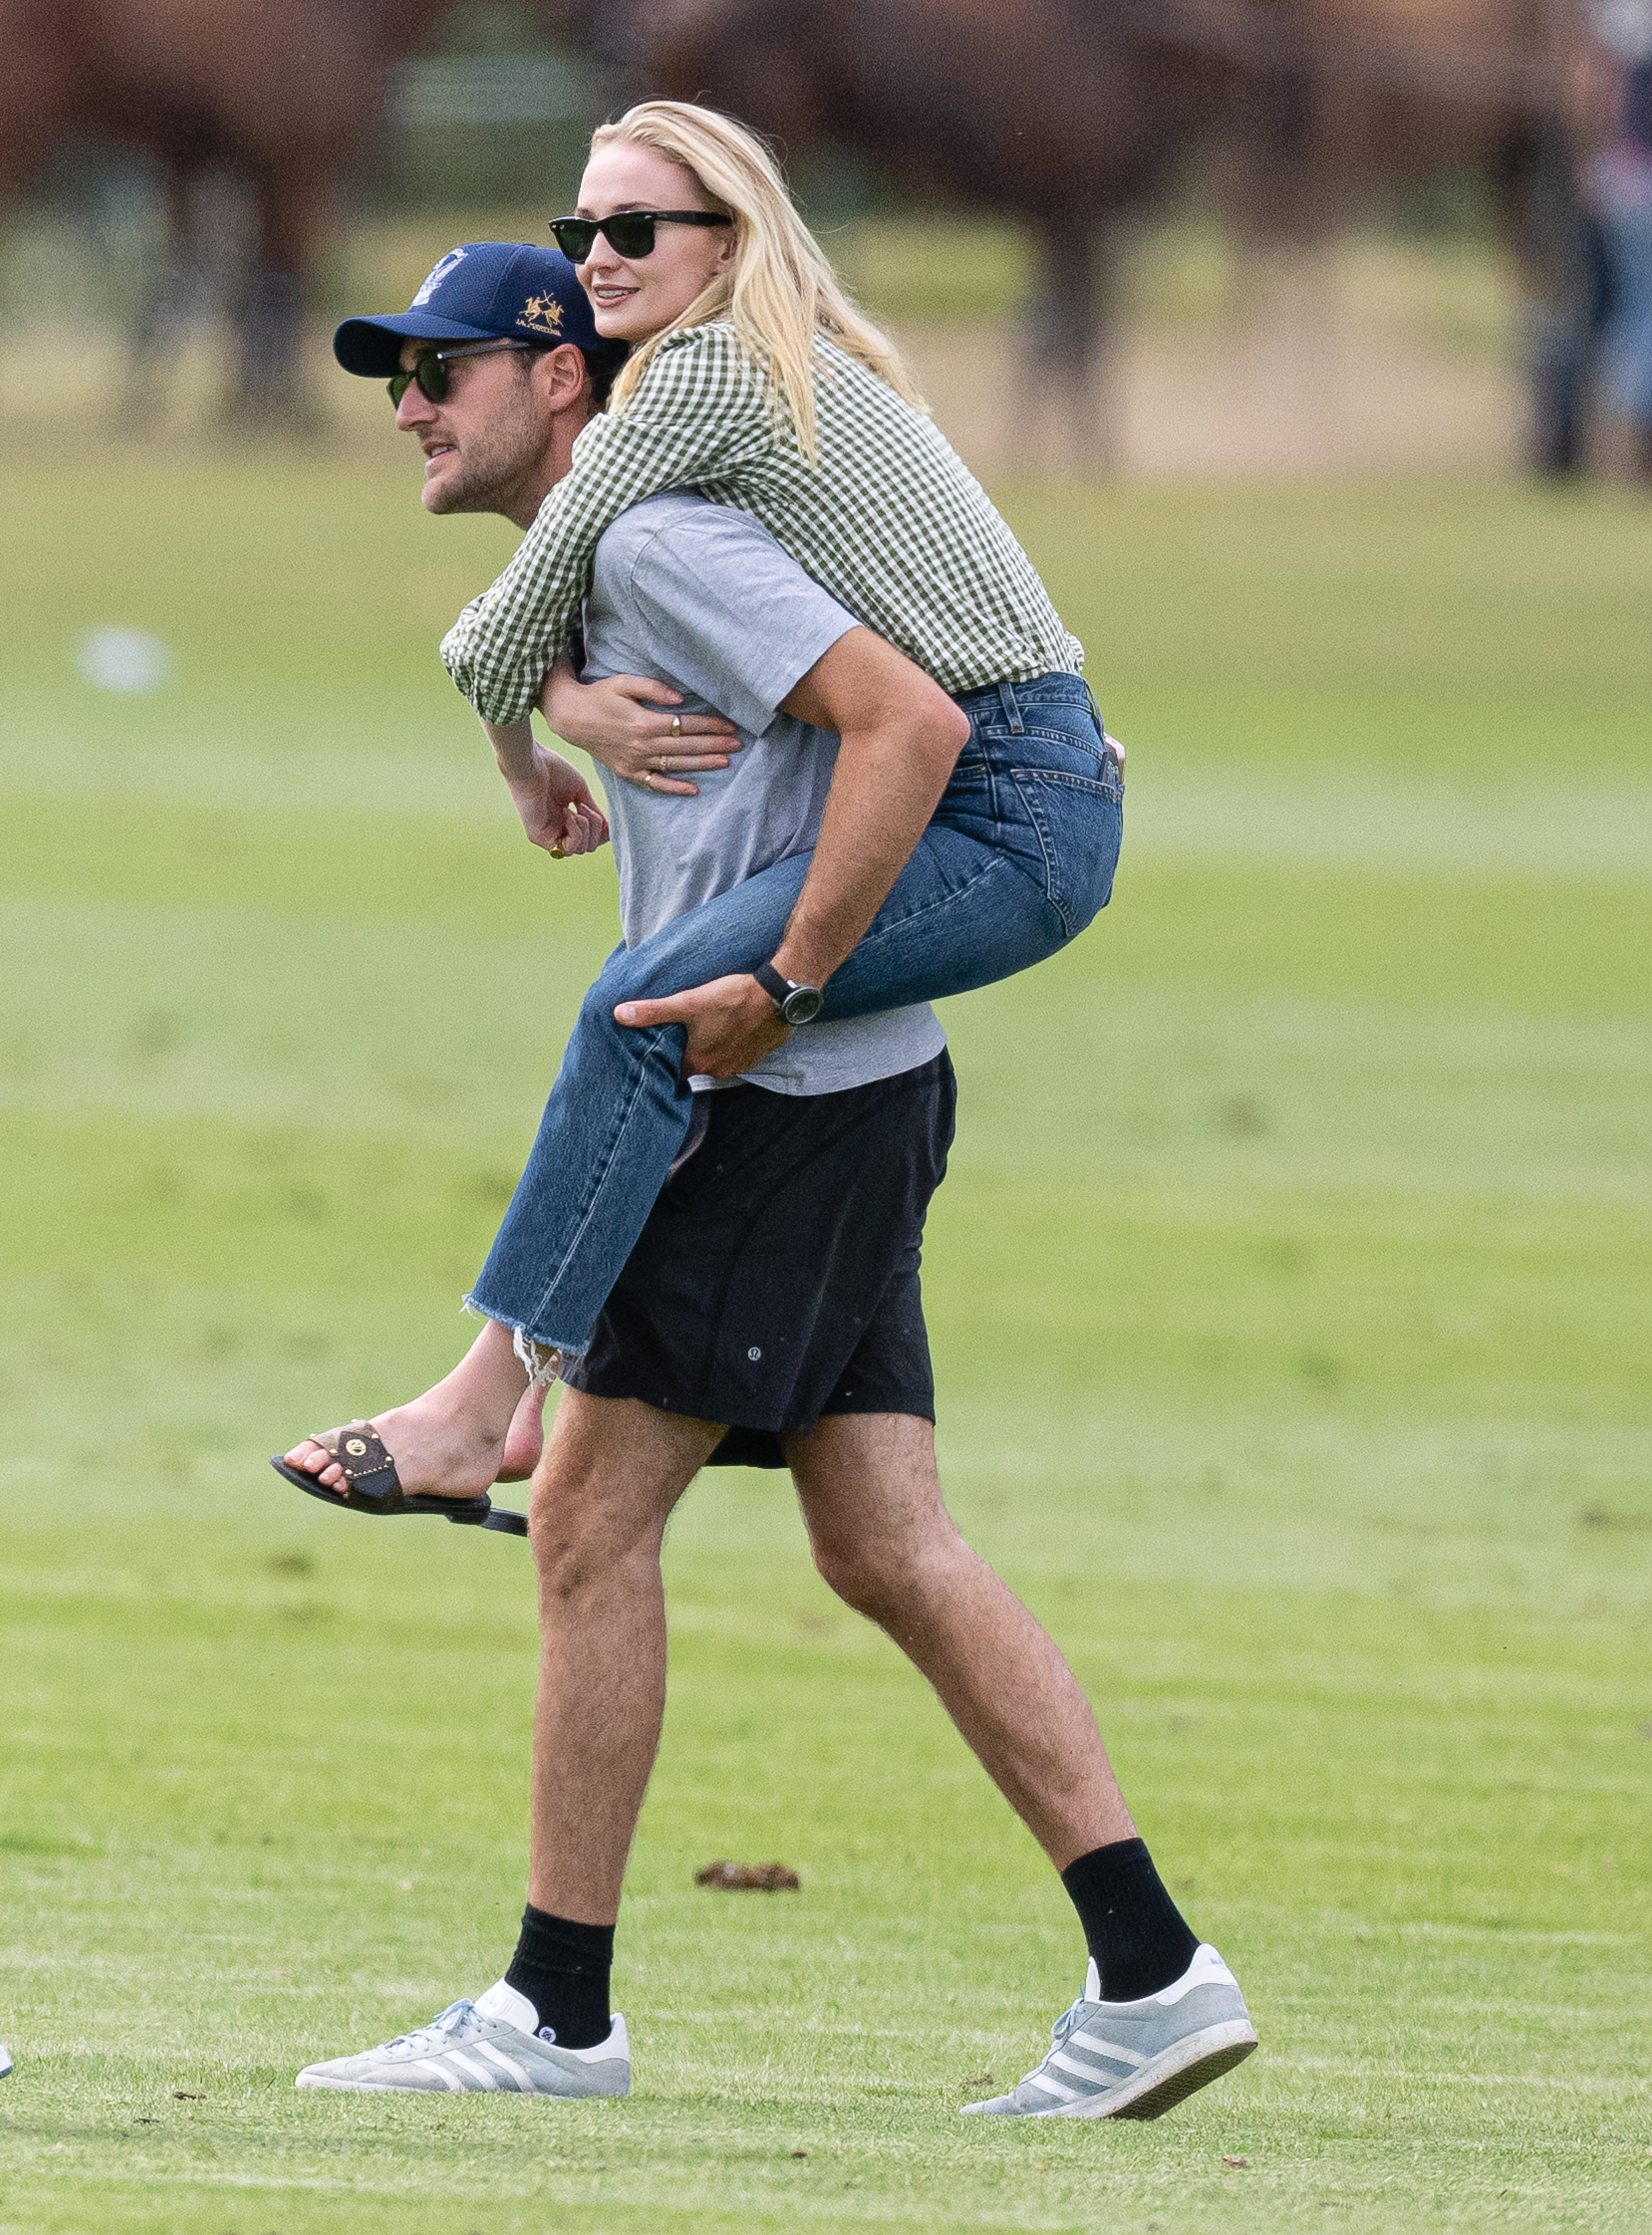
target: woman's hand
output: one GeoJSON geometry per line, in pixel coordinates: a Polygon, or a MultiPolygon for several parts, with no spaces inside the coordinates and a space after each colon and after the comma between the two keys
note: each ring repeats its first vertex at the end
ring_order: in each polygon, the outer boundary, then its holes
{"type": "Polygon", "coordinates": [[[685,779],[688,771],[723,769],[742,747],[732,724],[716,713],[675,714],[682,695],[667,685],[646,678],[621,675],[584,685],[566,660],[560,659],[546,678],[540,701],[546,721],[559,737],[584,750],[620,777],[657,791],[697,796],[698,786],[685,779]]]}
{"type": "Polygon", "coordinates": [[[560,756],[536,744],[527,720],[505,726],[482,723],[529,841],[558,858],[595,851],[609,836],[606,821],[580,771],[560,756]]]}
{"type": "MultiPolygon", "coordinates": [[[[544,835],[536,837],[529,827],[528,836],[558,857],[593,853],[609,839],[607,822],[580,770],[556,753],[536,744],[534,749],[537,776],[536,798],[544,835]]],[[[519,814],[524,803],[518,800],[519,814]]]]}

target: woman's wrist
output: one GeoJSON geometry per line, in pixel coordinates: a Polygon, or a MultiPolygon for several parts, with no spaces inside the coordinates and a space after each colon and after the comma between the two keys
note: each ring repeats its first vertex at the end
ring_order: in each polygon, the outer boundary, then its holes
{"type": "Polygon", "coordinates": [[[525,718],[511,724],[498,724],[482,721],[482,726],[493,748],[498,766],[508,783],[522,783],[533,775],[536,749],[528,720],[525,718]]]}

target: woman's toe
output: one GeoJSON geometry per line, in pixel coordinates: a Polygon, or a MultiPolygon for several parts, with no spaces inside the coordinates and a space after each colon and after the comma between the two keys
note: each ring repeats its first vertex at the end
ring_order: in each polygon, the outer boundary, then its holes
{"type": "Polygon", "coordinates": [[[316,1439],[306,1439],[285,1455],[286,1465],[314,1475],[325,1487],[338,1487],[344,1480],[343,1471],[333,1452],[316,1439]]]}

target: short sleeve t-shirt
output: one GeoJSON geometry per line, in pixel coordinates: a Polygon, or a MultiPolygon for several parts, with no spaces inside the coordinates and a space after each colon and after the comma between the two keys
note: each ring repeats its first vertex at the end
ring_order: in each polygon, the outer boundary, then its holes
{"type": "MultiPolygon", "coordinates": [[[[718,711],[734,724],[744,745],[726,770],[697,772],[698,796],[660,793],[601,774],[619,872],[623,936],[633,947],[681,914],[783,859],[813,849],[836,760],[838,739],[778,711],[794,685],[856,621],[749,515],[678,492],[644,501],[617,519],[600,540],[585,616],[586,679],[631,672],[667,682],[684,694],[682,711],[718,711]]],[[[798,1027],[779,1050],[743,1077],[771,1091],[798,1096],[834,1092],[895,1075],[931,1059],[946,1045],[942,1027],[927,1004],[867,1017],[798,1027]]]]}

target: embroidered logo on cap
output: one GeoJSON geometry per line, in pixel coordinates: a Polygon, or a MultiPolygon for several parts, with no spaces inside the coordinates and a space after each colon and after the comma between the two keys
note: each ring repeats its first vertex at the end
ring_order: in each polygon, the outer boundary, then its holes
{"type": "Polygon", "coordinates": [[[463,259],[466,252],[462,247],[451,250],[433,267],[412,299],[411,308],[418,308],[427,304],[445,279],[463,259]]]}
{"type": "Polygon", "coordinates": [[[552,295],[529,297],[518,320],[519,325],[532,327],[547,333],[556,334],[561,331],[563,315],[562,305],[552,295]]]}

